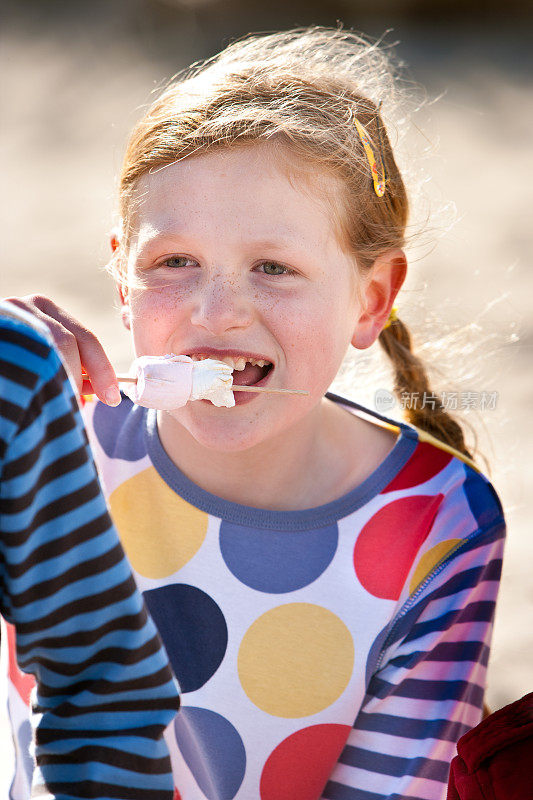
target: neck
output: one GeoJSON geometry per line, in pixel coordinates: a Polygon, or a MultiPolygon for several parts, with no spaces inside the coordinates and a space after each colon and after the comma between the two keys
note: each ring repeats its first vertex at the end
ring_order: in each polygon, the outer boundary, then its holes
{"type": "Polygon", "coordinates": [[[324,402],[291,429],[290,434],[286,432],[245,450],[224,452],[209,449],[199,444],[181,424],[167,414],[158,414],[158,427],[162,445],[171,459],[189,479],[205,490],[223,499],[245,505],[261,508],[284,510],[310,507],[321,503],[317,489],[318,467],[323,480],[318,486],[323,486],[324,459],[327,459],[331,409],[328,400],[324,402]]]}

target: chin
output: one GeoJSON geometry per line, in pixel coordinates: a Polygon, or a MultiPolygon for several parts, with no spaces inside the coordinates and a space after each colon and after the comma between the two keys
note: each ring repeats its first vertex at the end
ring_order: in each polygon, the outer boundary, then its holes
{"type": "Polygon", "coordinates": [[[210,408],[206,406],[200,409],[187,408],[185,414],[183,409],[179,409],[175,412],[168,412],[189,434],[201,447],[219,452],[238,452],[247,450],[271,437],[275,432],[261,419],[252,419],[247,414],[245,419],[239,415],[238,407],[228,408],[218,408],[209,404],[210,408]]]}

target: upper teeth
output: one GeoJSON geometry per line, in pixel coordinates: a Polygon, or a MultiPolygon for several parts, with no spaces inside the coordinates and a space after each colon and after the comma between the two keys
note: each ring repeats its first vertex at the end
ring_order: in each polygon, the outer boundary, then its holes
{"type": "MultiPolygon", "coordinates": [[[[261,367],[271,363],[267,360],[244,357],[221,356],[215,360],[221,361],[229,366],[234,370],[243,371],[248,363],[254,365],[261,367]]],[[[195,354],[190,357],[195,361],[202,360],[209,358],[213,358],[211,356],[199,354],[195,354]]]]}

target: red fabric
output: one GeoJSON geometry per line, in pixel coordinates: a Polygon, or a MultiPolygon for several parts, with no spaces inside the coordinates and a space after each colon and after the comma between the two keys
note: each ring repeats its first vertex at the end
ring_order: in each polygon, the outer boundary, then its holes
{"type": "Polygon", "coordinates": [[[458,755],[452,760],[447,800],[533,800],[533,692],[492,714],[460,739],[457,746],[458,755]]]}

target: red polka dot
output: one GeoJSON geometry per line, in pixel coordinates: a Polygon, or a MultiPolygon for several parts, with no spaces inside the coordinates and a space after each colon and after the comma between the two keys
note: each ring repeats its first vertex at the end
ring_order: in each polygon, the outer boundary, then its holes
{"type": "Polygon", "coordinates": [[[351,726],[338,724],[321,724],[302,729],[291,735],[281,742],[270,755],[263,769],[260,785],[260,800],[287,800],[287,798],[319,798],[332,770],[336,764],[346,742],[351,726]]]}
{"type": "Polygon", "coordinates": [[[176,786],[174,789],[173,800],[182,800],[181,795],[176,786]]]}
{"type": "Polygon", "coordinates": [[[359,535],[354,548],[354,564],[356,575],[365,589],[376,597],[394,600],[398,599],[406,578],[421,545],[427,537],[443,498],[442,493],[435,496],[419,496],[405,497],[391,502],[379,510],[366,524],[359,535]]]}
{"type": "Polygon", "coordinates": [[[390,492],[408,488],[424,483],[432,478],[437,474],[453,459],[453,455],[431,444],[424,442],[420,442],[417,446],[413,454],[404,467],[398,474],[382,491],[382,493],[390,492]]]}
{"type": "Polygon", "coordinates": [[[25,704],[30,706],[30,694],[35,685],[34,677],[30,674],[23,673],[19,668],[16,658],[16,636],[14,626],[6,622],[6,626],[8,653],[8,672],[9,678],[25,704]]]}

